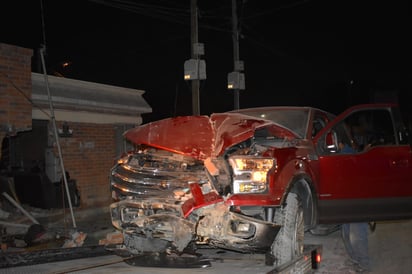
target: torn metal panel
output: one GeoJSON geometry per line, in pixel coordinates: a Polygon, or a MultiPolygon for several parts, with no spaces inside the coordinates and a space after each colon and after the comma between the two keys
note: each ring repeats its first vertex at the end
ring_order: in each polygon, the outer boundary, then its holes
{"type": "Polygon", "coordinates": [[[270,246],[279,231],[280,226],[273,223],[246,216],[238,213],[232,212],[228,206],[224,202],[200,208],[196,214],[202,216],[197,225],[196,233],[198,237],[198,243],[211,245],[223,248],[235,250],[242,252],[265,252],[270,246]]]}
{"type": "Polygon", "coordinates": [[[135,200],[125,200],[111,205],[112,220],[115,225],[124,231],[125,245],[135,254],[141,254],[145,252],[160,252],[166,250],[182,252],[193,240],[200,244],[208,244],[219,247],[238,250],[243,252],[252,251],[264,252],[270,245],[281,226],[269,222],[231,212],[229,206],[223,201],[194,209],[187,219],[179,212],[178,207],[160,205],[156,208],[152,207],[155,203],[142,203],[135,200]]]}
{"type": "Polygon", "coordinates": [[[211,155],[213,151],[214,130],[211,122],[207,116],[190,116],[188,117],[181,117],[171,118],[146,124],[130,130],[125,133],[126,138],[136,144],[145,144],[157,148],[163,149],[192,157],[196,159],[204,159],[211,155]]]}
{"type": "Polygon", "coordinates": [[[126,138],[136,144],[143,144],[192,157],[196,159],[203,160],[209,157],[216,157],[220,155],[229,147],[246,140],[254,135],[255,130],[269,125],[272,132],[280,135],[279,138],[286,137],[296,137],[296,135],[290,130],[267,120],[250,117],[242,114],[232,113],[228,114],[214,114],[210,116],[188,116],[165,119],[140,126],[136,128],[129,130],[124,134],[126,138]]]}

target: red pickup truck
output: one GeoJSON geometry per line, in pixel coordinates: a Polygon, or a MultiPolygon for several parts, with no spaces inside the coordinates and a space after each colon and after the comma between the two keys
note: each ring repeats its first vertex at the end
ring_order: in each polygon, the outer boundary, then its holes
{"type": "Polygon", "coordinates": [[[366,104],[352,107],[338,116],[313,107],[267,107],[244,109],[205,116],[190,116],[170,118],[142,125],[125,132],[124,136],[135,145],[135,150],[120,158],[110,173],[110,185],[115,202],[111,206],[112,224],[123,232],[125,249],[132,254],[142,254],[148,252],[160,252],[180,254],[187,248],[202,244],[244,252],[260,252],[270,254],[274,259],[275,266],[283,264],[303,253],[304,232],[315,228],[320,224],[335,224],[347,222],[372,221],[412,218],[412,153],[407,130],[402,121],[398,106],[393,104],[366,104]]]}

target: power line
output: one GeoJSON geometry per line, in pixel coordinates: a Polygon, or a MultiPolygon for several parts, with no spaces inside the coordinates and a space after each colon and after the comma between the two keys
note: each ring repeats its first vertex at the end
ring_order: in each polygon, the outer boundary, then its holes
{"type": "Polygon", "coordinates": [[[187,24],[188,19],[190,16],[190,11],[186,8],[172,7],[168,7],[160,5],[137,3],[129,1],[119,0],[88,0],[91,2],[119,9],[149,17],[165,21],[170,22],[181,24],[187,24]]]}
{"type": "Polygon", "coordinates": [[[285,5],[281,5],[281,6],[269,9],[265,7],[264,6],[264,10],[248,16],[243,19],[247,20],[252,19],[266,15],[278,12],[282,10],[293,8],[304,4],[310,1],[311,0],[302,0],[300,1],[296,1],[296,2],[285,5]]]}

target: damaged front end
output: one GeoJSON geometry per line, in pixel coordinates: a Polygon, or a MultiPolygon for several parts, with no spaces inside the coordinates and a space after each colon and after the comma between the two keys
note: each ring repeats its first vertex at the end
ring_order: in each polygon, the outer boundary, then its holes
{"type": "MultiPolygon", "coordinates": [[[[203,244],[246,252],[264,252],[269,248],[280,227],[270,222],[254,218],[235,212],[226,199],[219,193],[211,182],[214,180],[201,161],[194,161],[172,153],[152,148],[148,148],[137,153],[129,155],[123,159],[112,169],[111,176],[112,194],[118,201],[111,205],[111,216],[114,227],[122,231],[124,238],[124,245],[131,254],[140,254],[152,252],[182,253],[184,249],[192,244],[203,244]]],[[[225,191],[226,187],[220,187],[221,191],[225,191]]]]}
{"type": "Polygon", "coordinates": [[[151,252],[181,253],[188,247],[202,244],[244,252],[267,252],[281,227],[273,222],[275,203],[269,192],[268,173],[276,168],[276,160],[266,153],[267,148],[252,142],[256,129],[265,128],[258,134],[269,134],[271,138],[264,137],[264,143],[268,141],[284,145],[293,134],[278,125],[268,125],[266,120],[251,119],[239,114],[232,114],[210,117],[183,117],[161,121],[134,129],[125,133],[126,137],[137,145],[136,150],[118,161],[111,171],[110,178],[112,197],[116,202],[111,205],[112,224],[123,232],[125,248],[132,254],[139,254],[151,252]]]}

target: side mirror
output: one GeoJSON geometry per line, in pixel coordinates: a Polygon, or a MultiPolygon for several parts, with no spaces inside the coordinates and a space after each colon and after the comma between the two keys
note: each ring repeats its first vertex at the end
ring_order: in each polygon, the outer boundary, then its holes
{"type": "Polygon", "coordinates": [[[330,152],[337,152],[338,150],[338,140],[337,135],[335,131],[330,131],[326,134],[325,139],[326,150],[330,152]]]}
{"type": "Polygon", "coordinates": [[[407,128],[402,128],[398,130],[398,135],[399,143],[402,144],[408,144],[408,143],[412,145],[412,141],[409,135],[411,134],[407,128]]]}

